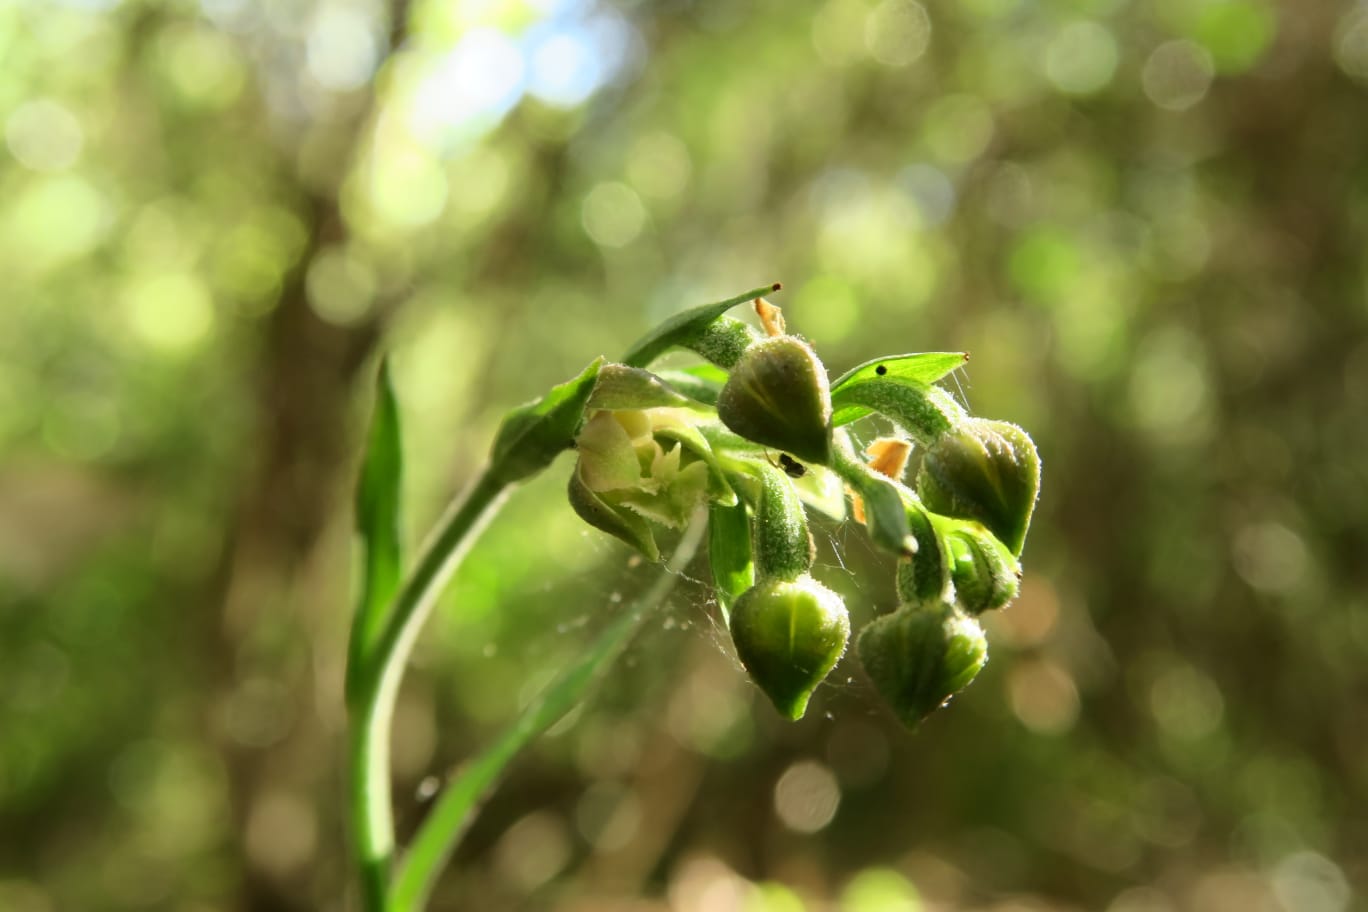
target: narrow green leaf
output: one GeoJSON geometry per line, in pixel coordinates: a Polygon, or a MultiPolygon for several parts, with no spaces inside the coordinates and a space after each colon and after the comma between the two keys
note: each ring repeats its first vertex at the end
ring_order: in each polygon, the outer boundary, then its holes
{"type": "Polygon", "coordinates": [[[637,341],[622,360],[628,366],[644,367],[671,348],[688,345],[700,339],[720,316],[733,307],[778,290],[780,286],[777,283],[751,290],[723,301],[698,307],[682,312],[667,320],[637,341]]]}
{"type": "Polygon", "coordinates": [[[739,501],[731,506],[711,504],[709,519],[709,560],[723,613],[724,622],[729,623],[730,610],[736,599],[754,584],[755,572],[752,556],[750,520],[745,502],[739,501]]]}
{"type": "Polygon", "coordinates": [[[355,525],[363,551],[363,574],[350,637],[347,671],[347,690],[349,699],[354,699],[358,680],[384,624],[386,610],[399,586],[402,568],[402,549],[400,537],[400,507],[403,465],[400,419],[397,400],[392,385],[387,361],[382,360],[377,375],[375,401],[365,454],[355,492],[355,525]]]}
{"type": "Polygon", "coordinates": [[[831,383],[832,394],[846,385],[880,377],[915,381],[921,384],[931,385],[968,361],[968,354],[963,352],[925,352],[890,356],[869,361],[857,366],[831,383]]]}
{"type": "Polygon", "coordinates": [[[728,378],[726,371],[710,363],[703,363],[683,369],[659,371],[659,376],[678,391],[703,404],[715,407],[719,395],[728,378]]]}
{"type": "Polygon", "coordinates": [[[914,418],[929,411],[932,416],[939,411],[933,403],[926,403],[930,386],[966,362],[969,356],[965,353],[931,352],[899,355],[869,361],[849,371],[832,384],[833,424],[839,426],[866,416],[872,411],[883,411],[882,405],[886,405],[915,420],[928,421],[938,428],[940,423],[933,418],[914,418]],[[912,393],[899,395],[898,389],[909,389],[912,393]]]}
{"type": "Polygon", "coordinates": [[[600,357],[591,363],[580,375],[551,389],[545,396],[510,411],[504,418],[496,435],[491,452],[491,474],[504,484],[512,484],[523,480],[547,468],[558,454],[573,445],[574,438],[582,423],[585,407],[592,393],[604,359],[600,357]]]}
{"type": "Polygon", "coordinates": [[[393,912],[418,912],[479,808],[506,769],[524,747],[556,723],[581,702],[592,685],[626,647],[645,618],[665,599],[680,577],[679,572],[694,555],[703,531],[703,523],[694,521],[681,539],[674,555],[647,592],[604,629],[577,661],[562,671],[495,742],[465,765],[450,779],[420,827],[393,880],[387,908],[393,912]]]}
{"type": "Polygon", "coordinates": [[[600,369],[597,381],[588,402],[588,408],[612,410],[663,407],[684,408],[709,411],[706,405],[681,393],[659,376],[643,369],[616,363],[606,363],[600,369]]]}

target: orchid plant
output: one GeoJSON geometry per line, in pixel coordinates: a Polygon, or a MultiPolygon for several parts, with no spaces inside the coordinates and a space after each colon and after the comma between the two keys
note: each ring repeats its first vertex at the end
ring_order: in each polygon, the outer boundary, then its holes
{"type": "Polygon", "coordinates": [[[971,682],[987,661],[987,643],[977,615],[1006,606],[1017,595],[1021,554],[1039,489],[1039,458],[1030,437],[1016,425],[971,416],[936,383],[963,364],[968,355],[942,352],[893,355],[864,363],[832,381],[809,343],[787,332],[782,313],[763,298],[776,284],[682,313],[645,336],[618,363],[596,359],[581,374],[505,416],[493,443],[489,463],[442,520],[414,565],[405,573],[399,529],[399,483],[402,471],[398,406],[383,364],[368,446],[357,490],[356,518],[365,556],[363,582],[350,640],[346,693],[351,722],[351,817],[363,908],[370,912],[419,910],[483,799],[515,754],[575,706],[669,589],[704,538],[717,599],[741,664],[782,716],[800,719],[812,695],[846,651],[852,626],[842,598],[810,576],[814,552],[807,511],[856,520],[895,562],[899,608],[868,623],[857,636],[856,651],[873,687],[902,722],[913,728],[971,682]],[[429,611],[469,546],[512,488],[544,470],[567,449],[577,454],[568,489],[569,504],[583,520],[658,562],[667,535],[675,544],[658,582],[606,626],[592,646],[533,702],[496,743],[448,780],[405,853],[397,854],[390,802],[388,739],[394,702],[411,647],[429,611]],[[857,452],[848,426],[877,413],[900,430],[857,452]],[[681,369],[649,370],[661,355],[678,348],[695,354],[700,363],[681,369]],[[752,302],[762,330],[726,313],[752,302]]]}

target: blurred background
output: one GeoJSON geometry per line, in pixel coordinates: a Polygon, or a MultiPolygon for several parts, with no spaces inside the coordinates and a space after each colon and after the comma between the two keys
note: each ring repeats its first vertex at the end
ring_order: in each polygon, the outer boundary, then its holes
{"type": "MultiPolygon", "coordinates": [[[[679,310],[781,279],[775,300],[836,373],[878,354],[962,348],[973,360],[949,385],[978,413],[1024,424],[1037,439],[1046,467],[1020,602],[990,621],[991,663],[973,687],[911,736],[881,708],[854,662],[843,663],[800,724],[783,724],[738,668],[706,588],[686,583],[583,708],[520,760],[467,839],[433,903],[434,909],[837,912],[1341,912],[1368,908],[1368,4],[1324,0],[413,0],[7,0],[0,16],[0,910],[297,910],[350,908],[341,807],[341,671],[352,581],[349,493],[378,353],[391,352],[406,423],[406,517],[414,542],[480,465],[498,416],[679,310]]],[[[474,551],[420,644],[395,720],[395,796],[403,832],[420,819],[440,774],[485,743],[644,581],[622,546],[581,525],[564,503],[565,460],[515,497],[474,551]]],[[[818,576],[845,594],[857,624],[893,604],[890,567],[850,524],[822,527],[818,576]]]]}

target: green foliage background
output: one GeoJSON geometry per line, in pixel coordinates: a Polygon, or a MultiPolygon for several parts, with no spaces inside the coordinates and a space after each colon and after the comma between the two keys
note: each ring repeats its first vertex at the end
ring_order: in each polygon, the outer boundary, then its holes
{"type": "MultiPolygon", "coordinates": [[[[680,0],[613,4],[588,0],[208,1],[21,0],[0,8],[0,909],[342,909],[341,685],[352,568],[348,502],[376,352],[390,350],[406,421],[408,522],[414,542],[482,460],[498,416],[677,310],[779,279],[786,316],[837,372],[882,352],[967,349],[974,357],[958,381],[976,413],[1017,421],[1034,434],[1046,467],[1020,602],[993,621],[985,676],[913,737],[879,709],[854,665],[842,666],[801,724],[783,724],[742,676],[701,587],[678,596],[593,702],[519,764],[469,836],[435,908],[621,910],[1272,910],[1326,912],[1368,908],[1368,234],[1368,12],[1333,0],[680,0]]],[[[485,742],[641,581],[623,549],[581,526],[565,505],[563,464],[521,492],[476,549],[424,641],[399,708],[395,749],[400,828],[411,830],[436,775],[485,742]]],[[[851,526],[833,526],[818,570],[862,619],[892,605],[888,568],[851,526]]]]}

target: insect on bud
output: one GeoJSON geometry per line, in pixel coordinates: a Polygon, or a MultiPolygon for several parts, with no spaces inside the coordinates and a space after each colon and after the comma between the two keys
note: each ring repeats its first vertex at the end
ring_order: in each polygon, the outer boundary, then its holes
{"type": "Polygon", "coordinates": [[[845,650],[850,630],[847,612],[840,596],[805,574],[791,581],[772,578],[763,580],[739,596],[732,610],[730,629],[738,655],[749,674],[782,715],[792,720],[802,719],[812,693],[835,665],[845,650]]]}
{"type": "Polygon", "coordinates": [[[971,682],[987,662],[987,643],[979,623],[942,603],[925,609],[907,605],[870,623],[861,633],[857,647],[861,662],[877,690],[904,723],[913,728],[971,682]]]}
{"type": "Polygon", "coordinates": [[[929,449],[917,477],[917,490],[927,508],[937,513],[962,519],[978,520],[1016,556],[1020,555],[1039,491],[1040,473],[1039,456],[1031,439],[1021,428],[1006,422],[967,418],[940,437],[929,449]]]}
{"type": "Polygon", "coordinates": [[[734,368],[718,399],[718,416],[729,429],[755,443],[791,454],[801,461],[825,465],[829,461],[832,414],[828,382],[824,368],[810,347],[794,336],[782,335],[766,339],[751,346],[734,368]]]}

